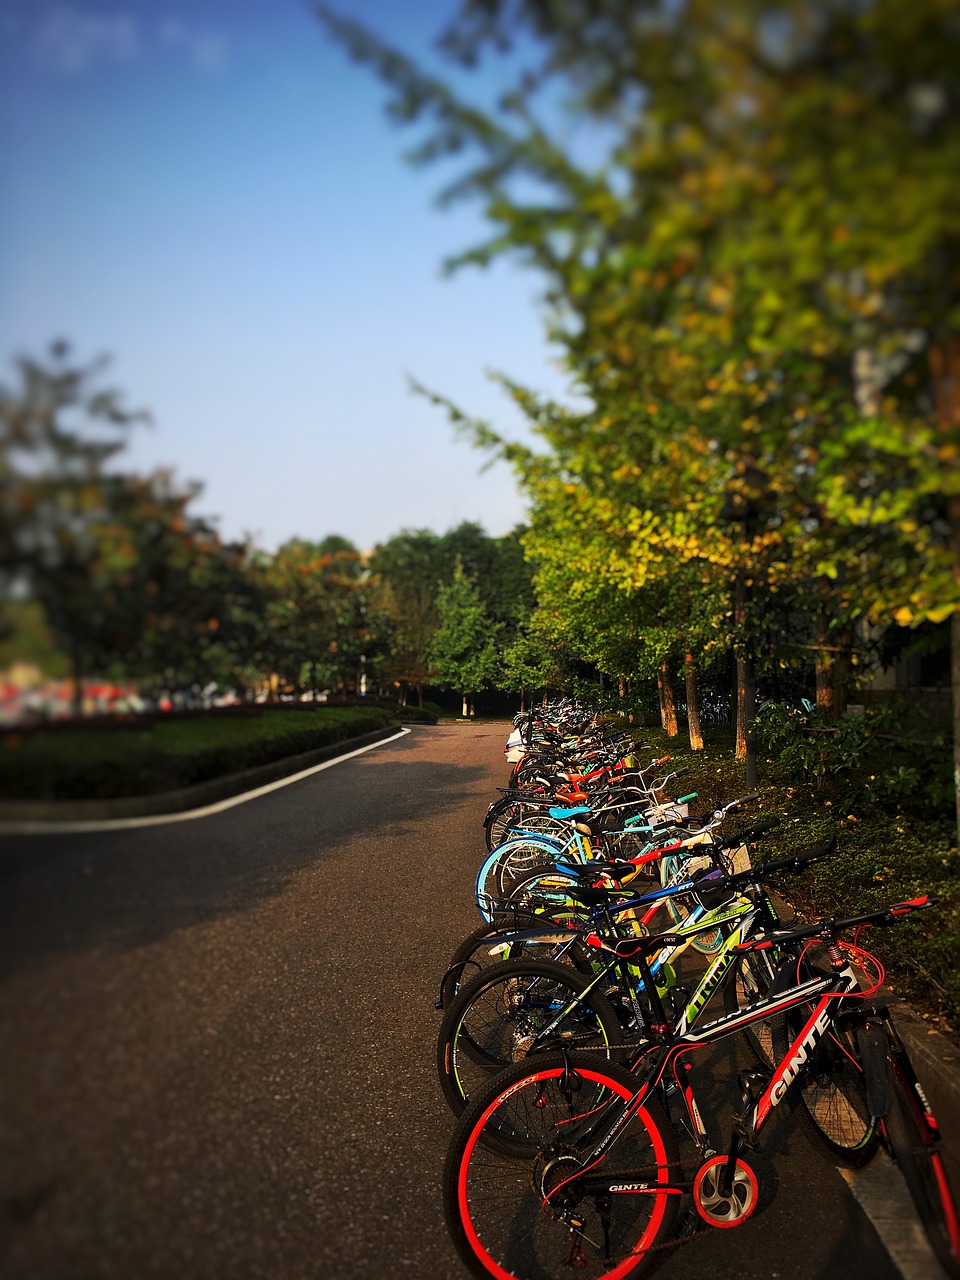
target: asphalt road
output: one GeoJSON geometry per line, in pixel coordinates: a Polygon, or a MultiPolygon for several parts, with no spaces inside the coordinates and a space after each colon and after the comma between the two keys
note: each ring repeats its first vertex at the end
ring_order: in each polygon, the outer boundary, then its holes
{"type": "MultiPolygon", "coordinates": [[[[8,1280],[162,1277],[166,1280],[295,1280],[459,1279],[465,1274],[448,1243],[440,1212],[439,1177],[451,1122],[434,1075],[436,985],[448,955],[476,921],[470,887],[483,847],[480,819],[503,774],[504,725],[417,728],[407,737],[222,814],[176,825],[94,834],[25,837],[0,841],[0,1036],[2,1071],[0,1272],[8,1280]]],[[[740,1280],[894,1280],[898,1273],[842,1179],[797,1129],[778,1117],[756,1162],[763,1198],[755,1218],[737,1230],[708,1232],[663,1256],[656,1277],[677,1280],[697,1267],[740,1280]]],[[[727,1040],[697,1074],[721,1133],[734,1050],[727,1040]]]]}

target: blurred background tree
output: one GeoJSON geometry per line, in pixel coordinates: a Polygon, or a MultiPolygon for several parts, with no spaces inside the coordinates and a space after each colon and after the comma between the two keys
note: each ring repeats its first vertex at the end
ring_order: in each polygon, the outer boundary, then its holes
{"type": "MultiPolygon", "coordinates": [[[[912,627],[953,617],[955,757],[960,776],[960,212],[953,193],[960,152],[960,19],[949,0],[788,0],[778,5],[742,0],[719,6],[700,0],[464,0],[438,42],[451,74],[431,77],[358,24],[320,9],[330,33],[391,85],[390,113],[419,130],[414,160],[460,164],[441,199],[476,199],[493,233],[449,265],[483,264],[512,253],[542,272],[552,334],[586,410],[563,413],[528,391],[518,395],[581,516],[627,545],[619,585],[625,595],[647,580],[653,558],[726,586],[730,637],[737,656],[741,756],[746,753],[753,679],[781,598],[806,607],[819,703],[828,715],[842,712],[859,622],[912,627]],[[500,56],[513,85],[489,108],[467,95],[470,68],[500,56]]],[[[529,486],[530,463],[480,423],[473,438],[513,458],[529,486]]],[[[567,526],[558,506],[557,541],[567,526]]]]}

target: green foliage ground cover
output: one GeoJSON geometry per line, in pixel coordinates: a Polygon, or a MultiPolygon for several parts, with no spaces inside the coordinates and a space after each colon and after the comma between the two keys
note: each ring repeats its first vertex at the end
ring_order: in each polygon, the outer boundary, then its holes
{"type": "MultiPolygon", "coordinates": [[[[787,749],[760,755],[760,800],[743,811],[744,817],[727,819],[732,831],[748,824],[751,815],[780,816],[782,825],[760,842],[754,861],[765,861],[819,843],[837,834],[838,851],[806,875],[781,882],[789,901],[807,918],[853,914],[926,893],[940,897],[939,907],[893,929],[872,931],[862,942],[887,965],[888,985],[903,998],[940,1017],[943,1030],[960,1030],[960,864],[951,804],[935,805],[929,795],[938,789],[934,766],[919,764],[920,781],[909,797],[878,786],[882,778],[914,767],[884,738],[844,770],[820,781],[800,767],[787,749]]],[[[678,784],[681,790],[699,792],[690,810],[701,813],[747,792],[743,765],[732,762],[733,728],[705,728],[705,750],[694,753],[679,738],[669,739],[661,729],[643,729],[644,755],[670,752],[678,766],[689,765],[692,771],[678,784]]]]}
{"type": "Polygon", "coordinates": [[[319,708],[307,710],[266,709],[257,716],[174,719],[120,728],[94,727],[6,734],[0,754],[0,798],[52,800],[110,798],[156,794],[225,775],[364,734],[396,722],[396,715],[386,708],[319,708]]]}

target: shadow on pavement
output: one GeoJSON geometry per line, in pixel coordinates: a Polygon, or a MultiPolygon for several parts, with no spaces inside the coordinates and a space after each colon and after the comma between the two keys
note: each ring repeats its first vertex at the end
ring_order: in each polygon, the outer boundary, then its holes
{"type": "Polygon", "coordinates": [[[90,834],[7,838],[0,842],[0,973],[9,975],[39,965],[49,956],[95,947],[135,948],[196,924],[242,913],[254,904],[282,893],[291,875],[322,860],[333,858],[353,841],[371,837],[412,838],[423,815],[428,812],[434,821],[475,793],[487,798],[490,772],[482,767],[393,758],[358,761],[360,768],[325,773],[211,817],[163,826],[90,834]]]}

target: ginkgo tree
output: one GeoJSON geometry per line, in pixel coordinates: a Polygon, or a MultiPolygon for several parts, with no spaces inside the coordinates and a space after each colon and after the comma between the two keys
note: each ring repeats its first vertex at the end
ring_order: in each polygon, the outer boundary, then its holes
{"type": "MultiPolygon", "coordinates": [[[[638,4],[633,0],[489,0],[462,4],[440,43],[458,69],[512,47],[517,74],[513,91],[485,110],[351,23],[327,15],[327,23],[357,58],[371,62],[394,88],[393,112],[425,129],[416,158],[475,157],[447,186],[447,197],[475,196],[493,227],[493,236],[459,258],[480,264],[512,251],[541,270],[554,311],[551,329],[578,389],[594,406],[578,423],[552,418],[548,446],[591,454],[572,476],[608,505],[608,522],[666,557],[705,561],[729,576],[742,663],[750,664],[752,616],[770,593],[805,590],[815,616],[911,623],[960,610],[960,480],[956,464],[960,370],[960,215],[953,191],[960,154],[956,68],[960,63],[960,34],[951,5],[940,1],[785,0],[773,10],[756,0],[638,4]],[[658,447],[651,418],[668,447],[683,440],[691,465],[680,489],[652,496],[646,470],[658,447]],[[595,129],[585,149],[569,142],[571,120],[595,129]]],[[[820,630],[814,636],[825,700],[833,649],[820,630]]]]}

